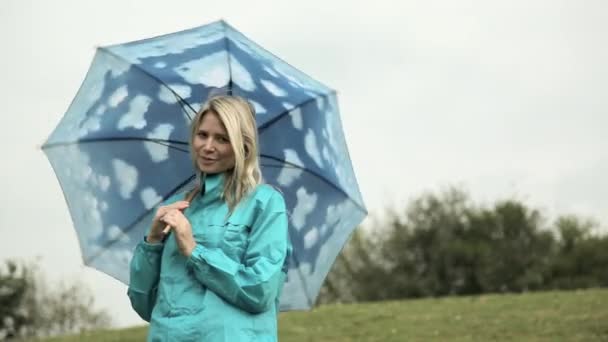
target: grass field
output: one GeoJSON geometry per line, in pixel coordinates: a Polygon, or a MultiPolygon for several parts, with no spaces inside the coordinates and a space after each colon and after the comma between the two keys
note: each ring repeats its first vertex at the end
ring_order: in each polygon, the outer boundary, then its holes
{"type": "MultiPolygon", "coordinates": [[[[518,295],[486,295],[471,297],[455,297],[370,303],[321,306],[309,312],[291,312],[281,314],[279,320],[279,339],[283,342],[308,341],[520,341],[608,341],[608,288],[581,291],[529,293],[518,295]]],[[[102,331],[75,336],[45,340],[46,342],[101,341],[145,341],[146,326],[122,330],[102,331]]]]}

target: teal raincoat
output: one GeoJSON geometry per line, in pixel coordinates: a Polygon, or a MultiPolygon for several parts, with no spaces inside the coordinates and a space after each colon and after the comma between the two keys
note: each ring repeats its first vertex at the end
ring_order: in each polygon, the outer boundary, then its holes
{"type": "MultiPolygon", "coordinates": [[[[259,185],[241,201],[228,218],[228,205],[221,197],[224,175],[211,175],[205,179],[205,193],[194,198],[184,213],[191,224],[194,237],[197,243],[191,257],[187,258],[180,253],[173,235],[169,236],[163,244],[150,244],[143,241],[136,247],[130,266],[130,280],[128,295],[135,311],[145,320],[150,322],[148,341],[276,341],[279,297],[286,275],[286,259],[291,250],[288,235],[288,225],[284,199],[280,193],[268,185],[259,185]]],[[[164,205],[184,199],[185,193],[180,193],[168,199],[164,205]]]]}

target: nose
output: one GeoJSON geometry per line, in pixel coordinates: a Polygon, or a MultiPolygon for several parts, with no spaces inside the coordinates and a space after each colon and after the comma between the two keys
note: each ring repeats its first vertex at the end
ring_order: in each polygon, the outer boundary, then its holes
{"type": "Polygon", "coordinates": [[[207,138],[203,143],[203,151],[208,152],[212,152],[215,150],[215,146],[214,142],[212,138],[207,138]]]}

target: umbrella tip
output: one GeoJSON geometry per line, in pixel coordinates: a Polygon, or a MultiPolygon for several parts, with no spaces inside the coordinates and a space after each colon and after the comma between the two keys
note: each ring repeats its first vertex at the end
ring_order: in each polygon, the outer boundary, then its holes
{"type": "Polygon", "coordinates": [[[225,28],[229,28],[231,27],[229,23],[223,18],[219,18],[221,19],[217,20],[217,23],[221,24],[225,28]]]}

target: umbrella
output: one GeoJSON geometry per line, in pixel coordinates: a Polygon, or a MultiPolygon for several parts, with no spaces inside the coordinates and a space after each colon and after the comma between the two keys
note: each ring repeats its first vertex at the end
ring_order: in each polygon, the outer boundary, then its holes
{"type": "Polygon", "coordinates": [[[249,99],[256,109],[263,179],[283,191],[290,217],[290,238],[294,248],[281,301],[281,310],[304,309],[313,305],[325,277],[350,234],[367,214],[350,161],[338,110],[336,92],[274,56],[222,20],[204,26],[148,39],[98,48],[82,85],[59,124],[42,147],[58,178],[78,237],[84,263],[128,284],[128,265],[134,248],[149,228],[156,206],[171,195],[192,185],[195,180],[188,144],[190,122],[206,98],[218,88],[249,99]]]}

